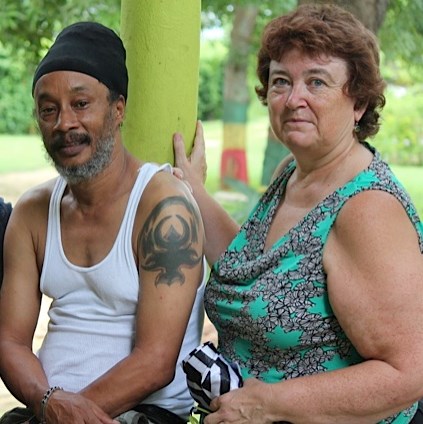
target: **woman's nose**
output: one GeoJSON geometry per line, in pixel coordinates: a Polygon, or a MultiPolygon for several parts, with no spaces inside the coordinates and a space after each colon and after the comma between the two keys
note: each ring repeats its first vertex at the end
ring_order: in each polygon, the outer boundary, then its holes
{"type": "Polygon", "coordinates": [[[299,85],[293,85],[287,97],[286,102],[286,107],[292,110],[294,110],[300,107],[304,107],[306,104],[305,92],[305,88],[303,86],[299,85]]]}

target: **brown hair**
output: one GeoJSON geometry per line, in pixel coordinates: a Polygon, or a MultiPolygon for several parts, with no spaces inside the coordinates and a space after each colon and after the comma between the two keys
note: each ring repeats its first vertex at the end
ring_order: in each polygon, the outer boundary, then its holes
{"type": "Polygon", "coordinates": [[[262,104],[267,105],[267,99],[269,68],[271,60],[279,61],[286,52],[294,49],[298,49],[308,55],[315,56],[324,54],[346,60],[349,76],[344,88],[345,93],[356,100],[357,109],[367,104],[366,110],[359,123],[360,129],[357,135],[360,141],[376,134],[380,126],[380,111],[385,104],[385,98],[383,94],[385,84],[380,74],[379,65],[379,52],[377,40],[373,33],[364,27],[364,25],[349,12],[335,5],[327,5],[305,4],[288,14],[274,19],[265,27],[258,56],[257,73],[261,86],[256,86],[256,92],[262,104]]]}

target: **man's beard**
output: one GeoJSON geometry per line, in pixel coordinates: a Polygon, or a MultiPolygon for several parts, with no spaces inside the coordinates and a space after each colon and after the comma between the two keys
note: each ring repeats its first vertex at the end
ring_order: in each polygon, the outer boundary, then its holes
{"type": "Polygon", "coordinates": [[[53,164],[60,175],[70,184],[76,184],[88,181],[99,174],[109,165],[115,142],[111,126],[111,119],[109,115],[105,121],[105,129],[98,139],[96,145],[96,149],[90,159],[86,162],[82,164],[73,166],[62,166],[55,158],[54,152],[67,144],[74,145],[83,144],[92,145],[92,137],[86,133],[82,134],[78,133],[59,133],[54,136],[53,143],[47,148],[47,144],[44,142],[48,159],[53,164]]]}

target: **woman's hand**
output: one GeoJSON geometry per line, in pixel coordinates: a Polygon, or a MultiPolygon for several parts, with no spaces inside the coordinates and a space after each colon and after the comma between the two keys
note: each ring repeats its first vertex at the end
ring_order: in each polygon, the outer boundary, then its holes
{"type": "Polygon", "coordinates": [[[274,422],[267,413],[265,409],[266,397],[271,395],[270,385],[253,378],[246,380],[243,387],[239,389],[233,390],[223,395],[216,398],[211,402],[210,407],[214,412],[208,415],[205,419],[204,424],[271,424],[274,422]]]}
{"type": "Polygon", "coordinates": [[[183,138],[180,133],[175,133],[173,139],[175,158],[175,165],[182,171],[183,177],[178,173],[179,171],[174,172],[175,176],[182,179],[186,179],[192,187],[193,186],[199,184],[203,185],[206,179],[207,171],[207,167],[205,149],[205,145],[203,133],[203,128],[201,122],[197,121],[194,143],[191,154],[187,157],[183,138]]]}

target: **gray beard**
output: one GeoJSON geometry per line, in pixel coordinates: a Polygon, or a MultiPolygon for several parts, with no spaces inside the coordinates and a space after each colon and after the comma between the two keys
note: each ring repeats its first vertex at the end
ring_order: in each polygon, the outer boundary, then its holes
{"type": "Polygon", "coordinates": [[[86,163],[76,166],[72,166],[66,167],[54,162],[54,160],[48,155],[49,159],[53,164],[60,175],[70,184],[76,184],[88,181],[100,173],[109,165],[114,146],[114,137],[110,134],[103,138],[99,139],[97,144],[97,148],[92,157],[86,163]]]}

